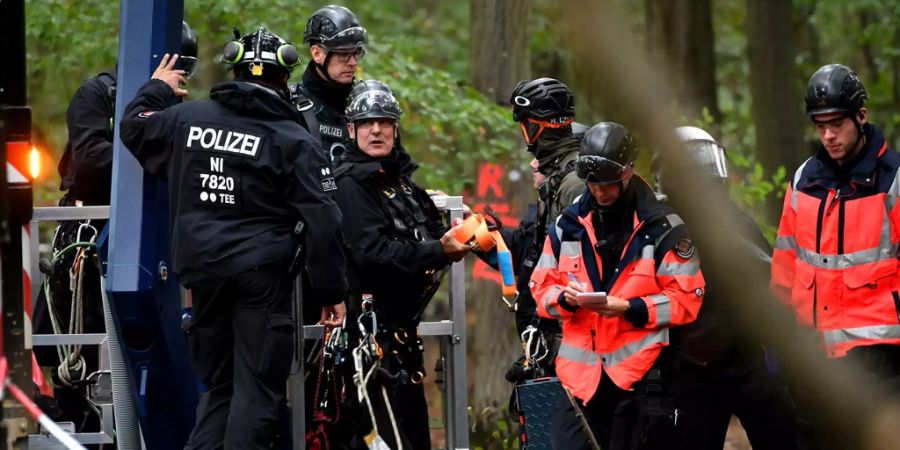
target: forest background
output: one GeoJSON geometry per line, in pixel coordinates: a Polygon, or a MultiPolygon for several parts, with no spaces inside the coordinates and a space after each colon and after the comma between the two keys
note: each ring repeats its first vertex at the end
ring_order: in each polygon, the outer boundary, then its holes
{"type": "MultiPolygon", "coordinates": [[[[759,220],[772,240],[786,182],[792,172],[817,146],[816,136],[802,110],[807,77],[821,65],[840,62],[857,70],[868,92],[870,120],[882,127],[892,147],[896,148],[900,109],[900,0],[610,0],[603,2],[629,32],[619,38],[639,45],[659,68],[677,105],[661,100],[660,108],[678,107],[683,124],[702,125],[725,146],[731,163],[732,197],[759,220]]],[[[518,80],[543,76],[556,77],[567,83],[576,95],[576,121],[590,125],[602,120],[618,121],[621,107],[607,90],[602,67],[590,66],[567,48],[561,8],[574,3],[545,0],[378,0],[340,2],[355,11],[369,32],[370,50],[361,64],[360,78],[378,78],[393,87],[403,106],[402,137],[404,145],[421,164],[416,181],[427,187],[465,195],[469,205],[492,205],[510,227],[535,197],[527,164],[530,157],[508,107],[509,94],[518,80]]],[[[70,98],[83,80],[115,65],[118,46],[118,2],[106,0],[32,0],[27,3],[28,93],[33,112],[35,140],[45,152],[45,165],[55,169],[66,140],[65,111],[70,98]]],[[[470,400],[475,446],[511,447],[514,433],[504,412],[511,388],[502,375],[520,352],[511,315],[499,299],[495,274],[471,261],[467,306],[469,312],[470,400]]],[[[206,98],[211,85],[229,78],[217,57],[234,24],[247,31],[262,25],[299,45],[307,17],[324,3],[278,0],[187,0],[184,15],[200,38],[200,71],[188,84],[192,99],[206,98]]],[[[59,197],[57,176],[54,171],[38,186],[37,205],[52,206],[59,197]]],[[[433,301],[432,317],[447,317],[445,294],[433,301]]],[[[643,148],[637,171],[647,176],[652,149],[643,148]]],[[[431,413],[436,428],[441,427],[439,404],[431,413]]],[[[298,82],[302,65],[291,79],[298,82]]]]}

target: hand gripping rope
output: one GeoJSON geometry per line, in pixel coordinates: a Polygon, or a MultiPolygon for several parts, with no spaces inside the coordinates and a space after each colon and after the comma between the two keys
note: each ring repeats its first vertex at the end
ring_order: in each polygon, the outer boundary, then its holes
{"type": "Polygon", "coordinates": [[[501,297],[511,312],[516,309],[514,301],[517,294],[516,283],[511,254],[504,241],[500,232],[501,226],[499,220],[493,216],[491,211],[486,210],[484,215],[475,213],[471,214],[462,224],[453,237],[459,242],[469,245],[473,251],[484,253],[488,262],[497,265],[501,275],[502,293],[501,297]],[[486,215],[492,219],[490,223],[484,216],[486,215]]]}
{"type": "MultiPolygon", "coordinates": [[[[373,309],[372,298],[364,296],[362,305],[363,311],[358,320],[358,326],[361,334],[359,346],[352,351],[355,371],[353,380],[357,387],[357,392],[360,403],[366,403],[374,431],[365,437],[365,441],[368,447],[373,450],[391,450],[380,436],[374,411],[367,387],[370,380],[380,366],[380,362],[384,352],[374,337],[377,330],[377,320],[373,309]],[[371,324],[371,332],[366,328],[365,319],[369,320],[371,324]]],[[[386,388],[382,384],[380,388],[390,421],[398,448],[393,450],[403,450],[403,445],[399,433],[399,429],[395,419],[386,388]]]]}

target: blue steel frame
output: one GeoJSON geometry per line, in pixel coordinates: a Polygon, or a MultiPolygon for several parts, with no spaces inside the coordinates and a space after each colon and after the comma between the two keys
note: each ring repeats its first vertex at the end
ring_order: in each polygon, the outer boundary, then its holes
{"type": "MultiPolygon", "coordinates": [[[[115,133],[107,276],[107,287],[118,336],[123,348],[132,393],[147,449],[154,450],[183,448],[194,422],[199,387],[191,371],[185,335],[181,329],[181,290],[176,279],[165,275],[170,264],[167,183],[146,174],[115,133]]],[[[121,4],[115,124],[120,123],[125,107],[149,78],[165,52],[176,53],[180,43],[183,0],[123,0],[121,4]]]]}

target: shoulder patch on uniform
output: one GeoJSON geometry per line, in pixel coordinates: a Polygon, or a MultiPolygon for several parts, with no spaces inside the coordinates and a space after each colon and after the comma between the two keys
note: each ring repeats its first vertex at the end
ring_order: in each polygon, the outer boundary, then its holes
{"type": "Polygon", "coordinates": [[[675,246],[676,254],[680,257],[684,259],[689,259],[694,255],[695,251],[695,247],[691,239],[685,236],[680,239],[675,246]]]}
{"type": "Polygon", "coordinates": [[[148,118],[157,112],[158,111],[143,111],[138,114],[138,117],[146,119],[147,118],[148,118]]]}
{"type": "Polygon", "coordinates": [[[327,192],[336,190],[337,186],[335,180],[332,170],[330,166],[326,164],[320,165],[317,169],[317,171],[323,191],[327,192]]]}

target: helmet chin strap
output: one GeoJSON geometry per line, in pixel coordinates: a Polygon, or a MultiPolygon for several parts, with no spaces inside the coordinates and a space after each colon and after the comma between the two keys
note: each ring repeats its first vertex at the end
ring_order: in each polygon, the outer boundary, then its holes
{"type": "Polygon", "coordinates": [[[322,64],[313,61],[319,72],[321,77],[329,84],[335,86],[346,86],[346,84],[338,82],[331,77],[328,71],[328,65],[333,55],[330,50],[326,50],[326,56],[322,64]]]}
{"type": "Polygon", "coordinates": [[[329,83],[334,84],[338,84],[330,75],[327,68],[329,62],[333,55],[330,50],[326,50],[326,56],[322,64],[320,64],[314,61],[314,62],[322,77],[329,83]]]}
{"type": "Polygon", "coordinates": [[[859,111],[855,112],[857,113],[851,115],[851,119],[856,127],[858,132],[857,139],[854,145],[854,151],[859,147],[861,141],[865,141],[865,133],[863,127],[863,125],[859,123],[858,117],[859,115],[859,111]]]}

